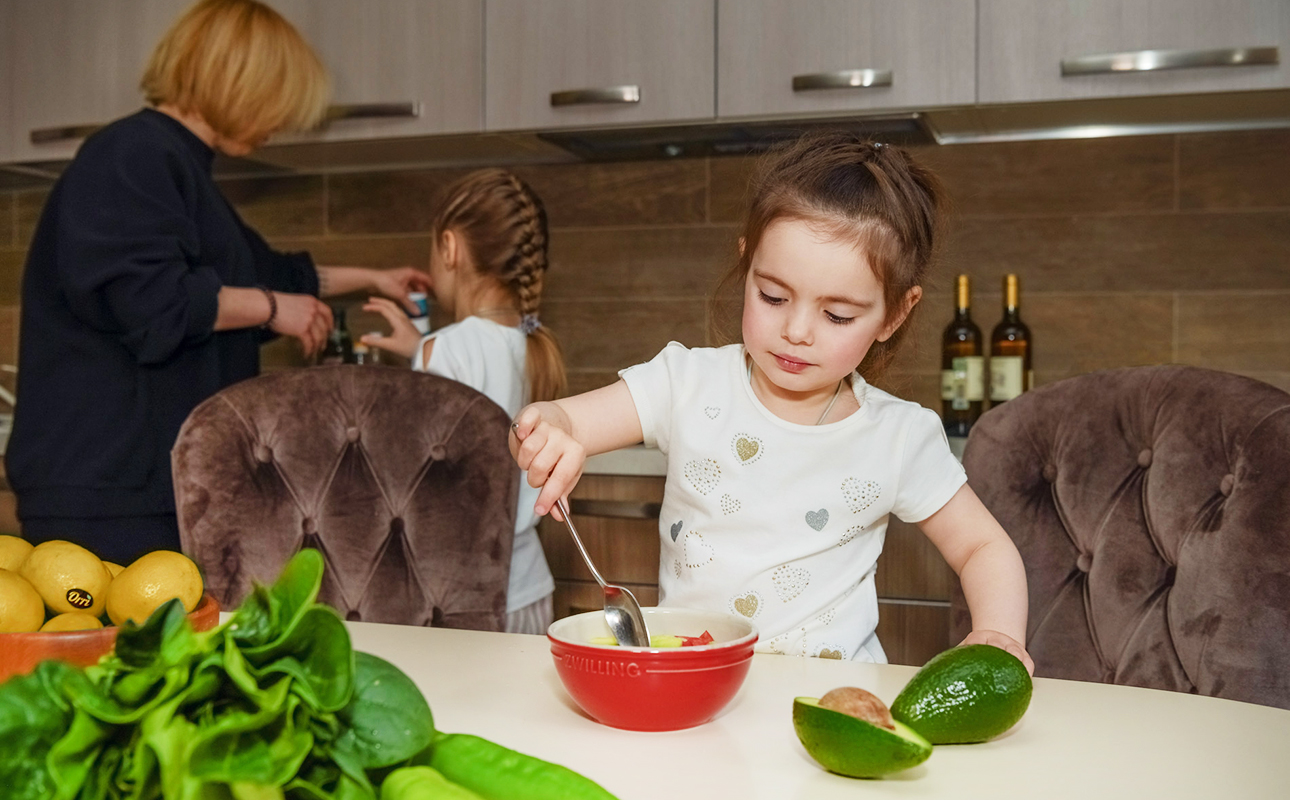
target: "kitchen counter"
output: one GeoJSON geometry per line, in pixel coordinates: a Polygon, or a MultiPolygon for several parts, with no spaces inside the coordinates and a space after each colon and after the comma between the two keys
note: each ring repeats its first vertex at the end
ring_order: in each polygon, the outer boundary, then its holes
{"type": "Polygon", "coordinates": [[[925,764],[881,781],[860,781],[827,773],[811,760],[796,738],[791,721],[792,698],[798,695],[818,696],[839,685],[861,686],[890,703],[915,668],[758,654],[736,701],[713,722],[693,729],[664,733],[627,732],[602,726],[584,715],[566,694],[555,671],[546,637],[348,622],[355,649],[375,653],[402,668],[423,689],[440,731],[472,733],[582,772],[624,800],[707,798],[851,799],[863,796],[942,798],[1087,798],[1250,799],[1287,797],[1290,767],[1283,750],[1290,739],[1290,711],[1182,693],[1038,678],[1028,714],[1012,731],[987,744],[937,747],[925,764]],[[630,771],[620,762],[634,758],[630,771]]]}

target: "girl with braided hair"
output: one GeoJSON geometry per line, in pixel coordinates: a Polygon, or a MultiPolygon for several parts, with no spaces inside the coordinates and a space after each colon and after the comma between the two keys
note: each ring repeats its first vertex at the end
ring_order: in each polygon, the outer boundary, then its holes
{"type": "MultiPolygon", "coordinates": [[[[366,334],[361,341],[413,360],[413,368],[457,380],[482,392],[513,416],[528,402],[556,400],[565,390],[564,365],[558,343],[539,318],[543,282],[548,263],[547,215],[539,197],[512,173],[501,169],[484,169],[465,176],[444,189],[432,228],[433,241],[429,270],[434,301],[456,321],[422,337],[399,305],[382,298],[371,298],[363,309],[380,313],[393,329],[389,335],[366,334]]],[[[507,604],[507,632],[542,634],[552,621],[554,582],[536,532],[538,489],[521,480],[507,604]]]]}
{"type": "Polygon", "coordinates": [[[865,141],[844,132],[809,136],[772,154],[760,165],[734,265],[723,283],[742,288],[742,343],[694,350],[673,342],[651,361],[622,371],[618,383],[585,394],[527,406],[512,424],[511,449],[531,484],[543,486],[535,511],[547,514],[579,479],[586,456],[643,442],[664,451],[668,465],[660,522],[660,605],[700,608],[747,616],[759,627],[759,652],[883,662],[874,576],[890,514],[917,524],[960,576],[974,628],[965,642],[1000,646],[1034,669],[1024,646],[1027,612],[1026,577],[1014,543],[966,483],[965,473],[949,449],[938,415],[870,384],[890,360],[909,314],[919,302],[935,248],[942,199],[935,178],[901,149],[865,141]]]}

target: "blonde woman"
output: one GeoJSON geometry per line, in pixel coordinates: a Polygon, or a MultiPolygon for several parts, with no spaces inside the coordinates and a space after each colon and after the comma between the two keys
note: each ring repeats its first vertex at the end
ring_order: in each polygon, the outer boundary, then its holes
{"type": "Polygon", "coordinates": [[[215,155],[246,156],[276,131],[307,129],[322,119],[329,87],[323,65],[293,27],[269,7],[254,0],[203,0],[183,14],[156,47],[141,82],[149,107],[106,126],[87,140],[49,195],[28,254],[23,280],[18,401],[6,463],[25,537],[35,542],[55,538],[77,541],[107,560],[124,563],[149,550],[179,547],[168,453],[180,426],[193,407],[219,390],[259,372],[259,346],[272,335],[294,337],[310,355],[325,343],[332,315],[317,296],[363,290],[406,300],[407,291],[428,288],[428,279],[414,268],[380,271],[351,267],[316,267],[307,253],[277,253],[238,217],[211,177],[215,155]]]}

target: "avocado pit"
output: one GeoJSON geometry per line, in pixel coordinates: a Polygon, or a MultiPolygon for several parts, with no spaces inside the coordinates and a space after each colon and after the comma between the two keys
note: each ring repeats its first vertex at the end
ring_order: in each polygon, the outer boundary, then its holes
{"type": "Polygon", "coordinates": [[[893,718],[887,706],[874,694],[858,687],[839,687],[828,692],[819,699],[819,706],[825,708],[852,716],[880,727],[894,731],[895,725],[893,718]]]}

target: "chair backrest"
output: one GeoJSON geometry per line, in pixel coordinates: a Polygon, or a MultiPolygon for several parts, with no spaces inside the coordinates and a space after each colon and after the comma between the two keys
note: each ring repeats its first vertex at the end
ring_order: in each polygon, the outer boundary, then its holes
{"type": "Polygon", "coordinates": [[[255,582],[270,583],[292,554],[307,546],[321,550],[327,565],[320,597],[349,620],[503,630],[519,475],[507,448],[508,415],[484,395],[458,382],[398,368],[332,366],[276,372],[231,386],[199,405],[185,422],[171,454],[182,548],[204,571],[208,588],[225,607],[240,603],[255,582]]]}
{"type": "MultiPolygon", "coordinates": [[[[963,461],[972,487],[1014,540],[1025,563],[1029,587],[1028,649],[1036,662],[1036,675],[1153,687],[1290,707],[1290,395],[1268,384],[1232,374],[1189,367],[1163,366],[1111,370],[1068,379],[1026,394],[984,414],[970,434],[963,461]]],[[[960,592],[952,600],[955,636],[966,635],[970,621],[960,592]]]]}

